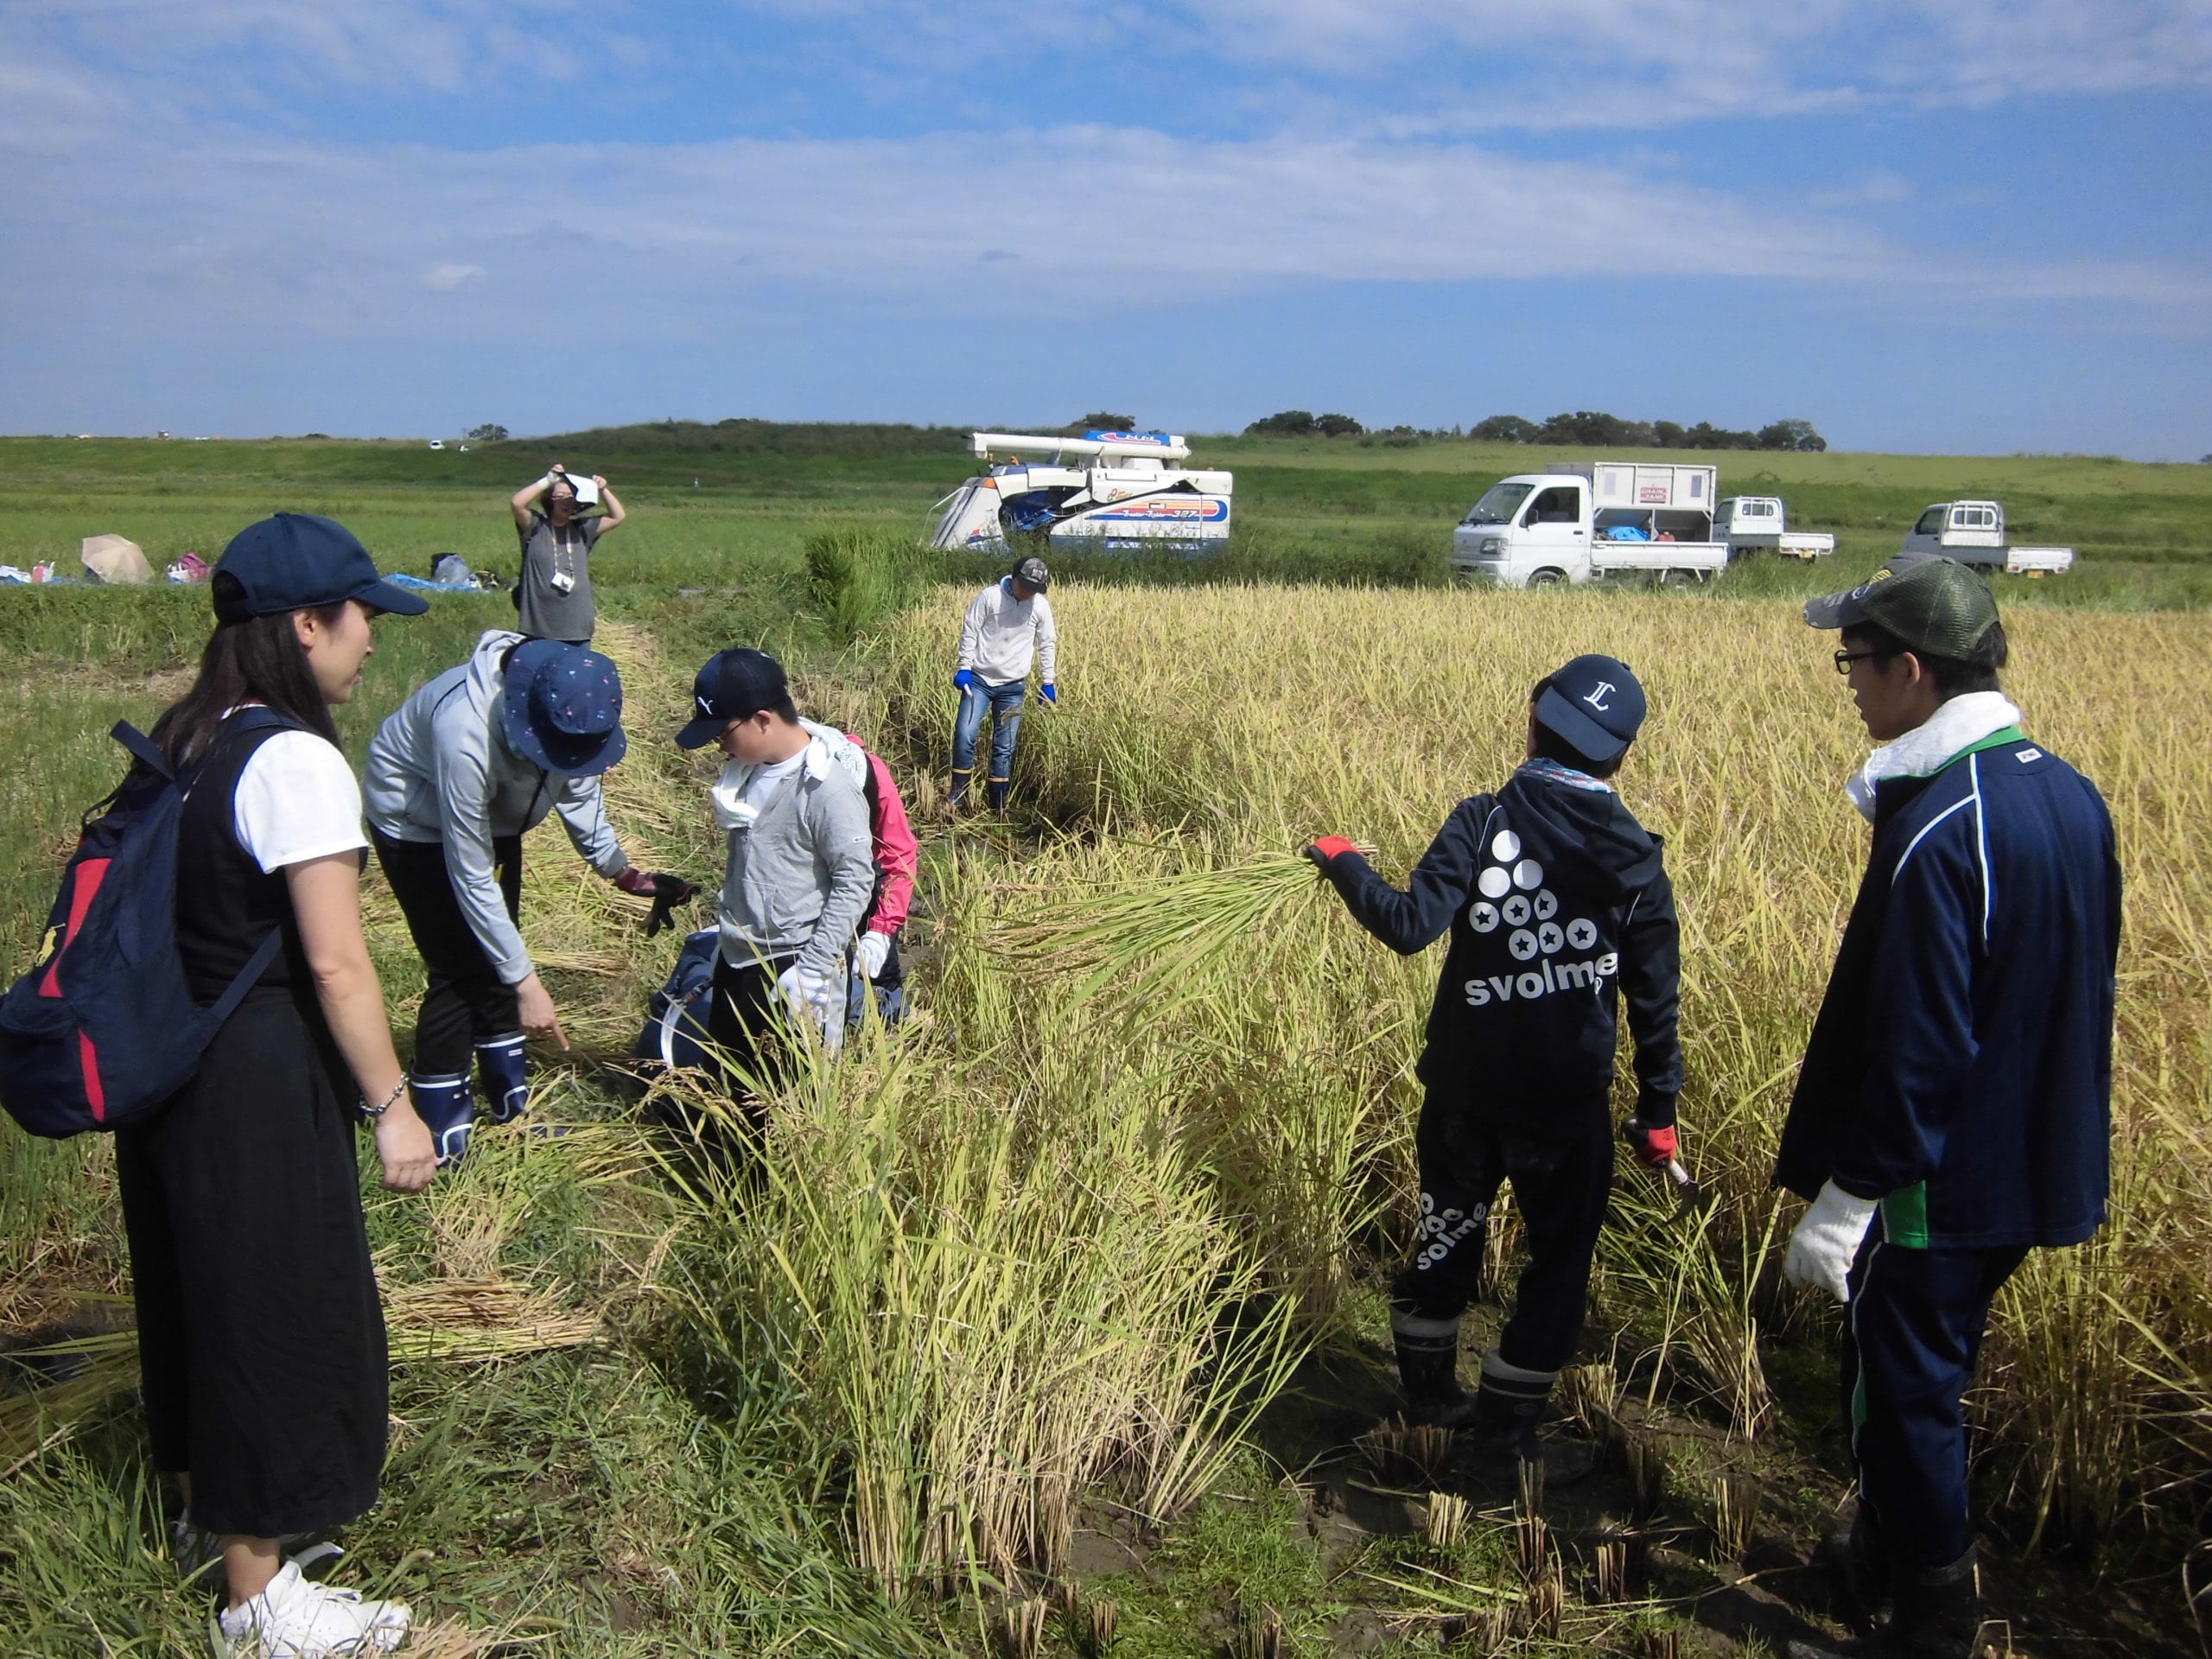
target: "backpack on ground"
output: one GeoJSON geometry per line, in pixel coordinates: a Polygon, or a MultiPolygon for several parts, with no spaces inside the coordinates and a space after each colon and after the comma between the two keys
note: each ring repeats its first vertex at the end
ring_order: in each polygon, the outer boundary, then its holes
{"type": "Polygon", "coordinates": [[[66,867],[36,963],[0,999],[0,1103],[29,1133],[57,1139],[94,1129],[111,1130],[153,1116],[190,1081],[209,1042],[282,949],[282,929],[273,929],[219,1000],[203,1009],[191,994],[176,940],[175,918],[180,816],[193,779],[218,749],[241,737],[297,728],[297,721],[257,706],[230,716],[196,766],[175,773],[152,741],[124,721],[111,733],[139,763],[84,822],[78,849],[66,867]]]}
{"type": "Polygon", "coordinates": [[[663,988],[651,997],[647,1020],[632,1050],[643,1070],[709,1066],[708,1021],[711,1007],[714,975],[720,939],[719,928],[706,928],[687,937],[676,966],[663,988]]]}

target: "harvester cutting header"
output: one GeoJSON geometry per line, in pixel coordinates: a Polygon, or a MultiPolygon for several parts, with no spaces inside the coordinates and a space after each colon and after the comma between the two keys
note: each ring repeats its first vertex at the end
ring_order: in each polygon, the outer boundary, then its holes
{"type": "Polygon", "coordinates": [[[936,505],[931,547],[1007,551],[1017,536],[1044,534],[1054,547],[1127,551],[1166,549],[1192,555],[1221,548],[1227,542],[1231,516],[1232,474],[1180,466],[1191,454],[1184,437],[1166,433],[1090,430],[1080,438],[976,432],[970,450],[987,467],[936,505]]]}

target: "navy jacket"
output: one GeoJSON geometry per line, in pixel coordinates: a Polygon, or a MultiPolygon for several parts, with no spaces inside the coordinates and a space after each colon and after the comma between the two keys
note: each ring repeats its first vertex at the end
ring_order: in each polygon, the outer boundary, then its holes
{"type": "Polygon", "coordinates": [[[1808,1048],[1781,1142],[1775,1182],[1810,1198],[1828,1179],[1855,1197],[1883,1199],[1885,1235],[1895,1243],[1971,1249],[2068,1245],[2088,1238],[2104,1220],[2108,1183],[2111,1058],[2122,891],[2110,817],[2094,785],[2017,732],[1966,752],[1930,779],[1890,779],[1877,785],[1873,849],[1808,1048]]]}
{"type": "Polygon", "coordinates": [[[1462,801],[1414,868],[1408,893],[1389,887],[1357,852],[1338,855],[1327,869],[1355,919],[1400,954],[1414,954],[1450,929],[1450,943],[1417,1071],[1433,1098],[1527,1135],[1610,1134],[1609,1099],[1618,1038],[1616,995],[1625,995],[1636,1049],[1639,1117],[1671,1125],[1683,1077],[1678,1033],[1680,950],[1676,910],[1659,842],[1639,825],[1615,793],[1580,788],[1525,770],[1497,791],[1462,801]]]}

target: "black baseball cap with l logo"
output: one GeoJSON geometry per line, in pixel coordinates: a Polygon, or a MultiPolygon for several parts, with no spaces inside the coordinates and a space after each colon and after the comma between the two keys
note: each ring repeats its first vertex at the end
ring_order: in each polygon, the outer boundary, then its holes
{"type": "Polygon", "coordinates": [[[748,647],[722,651],[709,660],[695,677],[693,707],[695,717],[678,731],[675,740],[680,747],[696,750],[715,741],[733,721],[748,718],[762,709],[779,705],[789,697],[787,678],[780,664],[769,654],[748,647]]]}
{"type": "Polygon", "coordinates": [[[1535,710],[1537,721],[1592,762],[1603,763],[1615,759],[1635,740],[1646,713],[1646,696],[1638,679],[1628,665],[1607,655],[1590,654],[1578,657],[1554,671],[1546,690],[1537,699],[1535,710]]]}

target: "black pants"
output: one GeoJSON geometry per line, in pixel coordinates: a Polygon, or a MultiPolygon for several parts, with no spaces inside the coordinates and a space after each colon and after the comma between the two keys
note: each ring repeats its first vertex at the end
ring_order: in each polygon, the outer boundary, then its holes
{"type": "Polygon", "coordinates": [[[2022,1246],[1986,1250],[1914,1249],[1886,1243],[1878,1217],[1852,1269],[1841,1381],[1863,1502],[1887,1553],[1912,1567],[1927,1571],[1950,1566],[1965,1554],[1972,1540],[1962,1395],[1972,1381],[1993,1297],[2026,1255],[2022,1246]]]}
{"type": "Polygon", "coordinates": [[[1425,1103],[1416,1133],[1421,1182],[1421,1229],[1411,1260],[1393,1281],[1393,1302],[1400,1312],[1425,1321],[1456,1321],[1479,1292],[1487,1219],[1501,1184],[1511,1181],[1529,1254],[1497,1351],[1507,1364],[1530,1373],[1555,1373],[1572,1358],[1580,1341],[1589,1274],[1610,1194],[1613,1156],[1610,1139],[1603,1134],[1552,1138],[1516,1134],[1431,1096],[1425,1103]]]}
{"type": "Polygon", "coordinates": [[[717,957],[707,1033],[722,1056],[724,1084],[751,1116],[755,1116],[756,1098],[739,1072],[748,1073],[766,1088],[775,1088],[783,1082],[788,1053],[786,1020],[776,991],[776,980],[791,964],[791,958],[734,967],[726,957],[717,957]]]}
{"type": "Polygon", "coordinates": [[[191,1475],[194,1519],[217,1533],[270,1537],[338,1527],[374,1505],[386,1446],[388,1388],[385,1332],[359,1205],[352,1084],[337,1083],[342,1063],[287,988],[269,988],[251,993],[217,1034],[194,1082],[156,1118],[116,1133],[116,1165],[131,1261],[145,1408],[156,1468],[191,1475]]]}
{"type": "MultiPolygon", "coordinates": [[[[442,842],[400,842],[373,832],[377,855],[402,908],[414,944],[425,965],[428,983],[416,1022],[413,1073],[422,1077],[467,1076],[474,1043],[517,1033],[520,1028],[517,988],[500,981],[496,966],[478,941],[453,891],[442,842]]],[[[511,918],[518,919],[522,864],[521,837],[495,837],[493,842],[501,894],[511,918]]]]}

